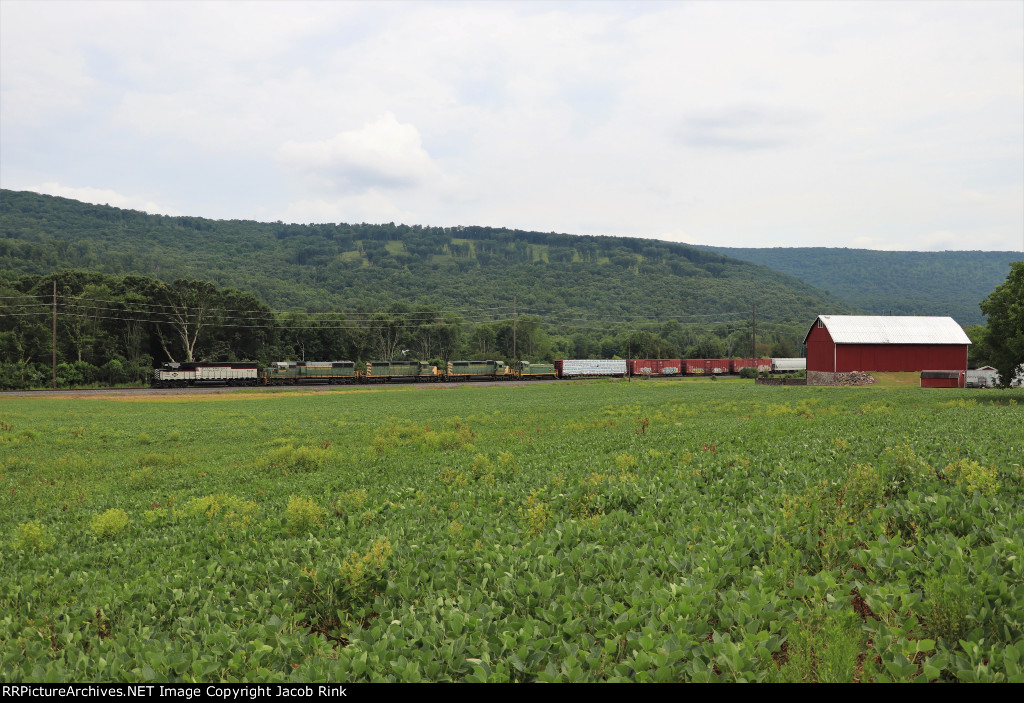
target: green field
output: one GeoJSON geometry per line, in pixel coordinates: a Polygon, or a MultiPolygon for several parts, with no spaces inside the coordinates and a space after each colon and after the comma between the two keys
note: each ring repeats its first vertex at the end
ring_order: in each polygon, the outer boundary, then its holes
{"type": "Polygon", "coordinates": [[[191,395],[0,399],[0,681],[709,681],[1024,681],[1024,392],[861,388],[756,387],[746,381],[653,381],[510,386],[191,395]]]}

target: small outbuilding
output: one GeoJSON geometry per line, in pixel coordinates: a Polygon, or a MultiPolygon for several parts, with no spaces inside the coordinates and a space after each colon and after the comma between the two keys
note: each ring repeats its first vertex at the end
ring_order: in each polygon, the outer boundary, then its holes
{"type": "Polygon", "coordinates": [[[965,387],[965,378],[966,372],[962,371],[934,370],[930,371],[926,370],[921,372],[921,388],[961,388],[965,387]]]}
{"type": "Polygon", "coordinates": [[[803,339],[807,349],[807,384],[829,384],[836,374],[856,371],[871,372],[916,372],[935,369],[966,371],[970,340],[960,325],[950,317],[820,315],[803,339]]]}

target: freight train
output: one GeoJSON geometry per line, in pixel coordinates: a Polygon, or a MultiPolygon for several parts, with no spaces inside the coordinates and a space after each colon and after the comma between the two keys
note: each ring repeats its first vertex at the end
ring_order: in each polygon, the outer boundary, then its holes
{"type": "Polygon", "coordinates": [[[734,374],[747,366],[761,372],[795,371],[806,367],[804,359],[749,358],[745,359],[558,359],[552,364],[518,361],[508,365],[503,361],[450,361],[444,370],[426,362],[412,361],[367,361],[363,370],[352,361],[275,362],[262,368],[256,362],[200,362],[170,363],[154,370],[151,386],[161,388],[212,385],[244,386],[410,382],[454,382],[478,380],[535,380],[556,378],[686,376],[734,374]]]}

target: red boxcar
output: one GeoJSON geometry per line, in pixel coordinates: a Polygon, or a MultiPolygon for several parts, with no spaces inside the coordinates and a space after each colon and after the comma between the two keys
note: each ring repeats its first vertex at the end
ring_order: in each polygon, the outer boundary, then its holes
{"type": "Polygon", "coordinates": [[[771,358],[741,358],[739,359],[731,359],[730,369],[731,373],[738,373],[742,368],[749,367],[754,368],[758,371],[771,372],[771,358]]]}
{"type": "Polygon", "coordinates": [[[684,363],[687,375],[707,375],[711,374],[710,360],[700,359],[686,359],[682,361],[684,363]]]}
{"type": "Polygon", "coordinates": [[[710,369],[710,373],[717,375],[720,374],[726,374],[730,373],[731,359],[708,359],[707,361],[710,369]]]}
{"type": "Polygon", "coordinates": [[[649,376],[663,376],[680,375],[684,372],[683,360],[679,359],[631,359],[627,362],[630,374],[636,376],[644,375],[649,376]]]}

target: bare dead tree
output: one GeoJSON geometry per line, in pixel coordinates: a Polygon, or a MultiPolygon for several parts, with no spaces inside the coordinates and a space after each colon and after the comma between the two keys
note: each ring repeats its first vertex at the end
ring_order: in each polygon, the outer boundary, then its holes
{"type": "MultiPolygon", "coordinates": [[[[215,286],[210,282],[179,279],[165,289],[165,300],[170,310],[169,317],[169,326],[183,349],[186,362],[195,361],[195,351],[200,335],[204,328],[210,324],[212,315],[210,310],[216,302],[217,294],[215,286]]],[[[173,360],[163,335],[158,328],[158,335],[165,353],[173,360]]]]}
{"type": "Polygon", "coordinates": [[[374,316],[370,323],[375,335],[375,344],[381,360],[392,360],[398,352],[401,342],[403,330],[401,318],[393,318],[382,314],[374,316]]]}

